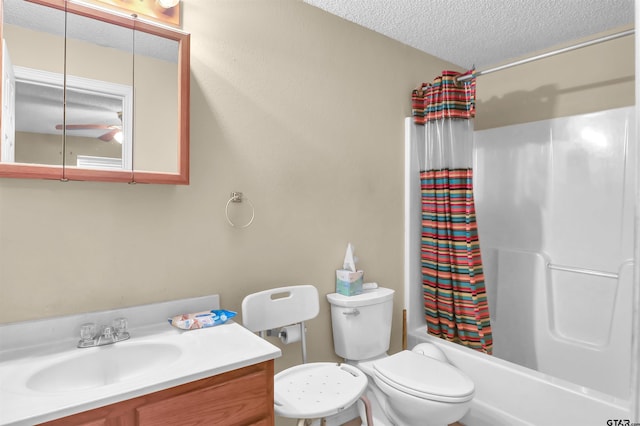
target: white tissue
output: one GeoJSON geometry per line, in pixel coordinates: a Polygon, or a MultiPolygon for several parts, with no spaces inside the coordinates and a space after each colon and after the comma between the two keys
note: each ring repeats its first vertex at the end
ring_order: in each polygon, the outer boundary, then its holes
{"type": "Polygon", "coordinates": [[[353,272],[357,272],[355,264],[356,263],[356,259],[354,255],[354,249],[350,242],[348,244],[343,264],[343,270],[347,270],[353,272]]]}

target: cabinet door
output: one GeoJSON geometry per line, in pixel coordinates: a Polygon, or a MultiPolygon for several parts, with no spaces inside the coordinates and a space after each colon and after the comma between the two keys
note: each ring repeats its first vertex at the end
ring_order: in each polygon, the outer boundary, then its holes
{"type": "Polygon", "coordinates": [[[227,382],[190,392],[136,408],[138,423],[141,426],[207,425],[245,425],[258,422],[270,409],[270,404],[267,377],[262,373],[253,373],[227,382]]]}

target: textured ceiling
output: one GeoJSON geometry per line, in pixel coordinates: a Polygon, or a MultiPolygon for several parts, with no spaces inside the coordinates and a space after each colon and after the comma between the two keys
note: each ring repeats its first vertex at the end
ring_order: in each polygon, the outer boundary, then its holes
{"type": "Polygon", "coordinates": [[[307,3],[408,45],[465,68],[475,67],[480,70],[523,56],[595,34],[633,24],[634,20],[634,0],[357,0],[303,0],[307,3]]]}

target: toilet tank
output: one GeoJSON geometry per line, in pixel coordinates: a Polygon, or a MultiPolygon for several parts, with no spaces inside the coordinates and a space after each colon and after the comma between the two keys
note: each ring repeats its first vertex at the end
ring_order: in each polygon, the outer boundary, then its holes
{"type": "Polygon", "coordinates": [[[392,318],[394,289],[378,288],[370,290],[366,290],[361,294],[353,296],[346,296],[336,293],[327,294],[327,298],[331,306],[332,327],[335,353],[339,356],[349,360],[360,361],[376,357],[384,354],[389,350],[392,318]]]}

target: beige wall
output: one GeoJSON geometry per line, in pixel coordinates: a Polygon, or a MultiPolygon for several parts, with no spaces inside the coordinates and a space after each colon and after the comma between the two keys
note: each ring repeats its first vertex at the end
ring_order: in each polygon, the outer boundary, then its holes
{"type": "MultiPolygon", "coordinates": [[[[633,105],[635,100],[634,36],[628,36],[618,39],[562,54],[479,77],[477,81],[477,113],[475,126],[477,130],[571,115],[580,114],[633,105]]],[[[625,27],[611,32],[601,34],[550,49],[553,50],[627,29],[632,27],[625,27]]]]}
{"type": "MultiPolygon", "coordinates": [[[[135,119],[133,154],[135,170],[152,171],[162,171],[168,173],[178,173],[178,148],[176,142],[178,138],[178,64],[140,55],[136,55],[134,115],[135,119]]],[[[176,42],[176,51],[178,46],[176,42]]]]}
{"type": "MultiPolygon", "coordinates": [[[[184,29],[192,34],[191,145],[191,186],[163,186],[0,179],[0,321],[8,322],[218,293],[225,308],[239,311],[242,298],[248,293],[275,286],[303,283],[316,284],[322,296],[321,315],[308,323],[311,360],[330,359],[333,355],[328,304],[323,296],[334,290],[334,270],[340,267],[348,241],[354,243],[366,279],[397,290],[394,306],[392,352],[400,349],[403,266],[403,119],[410,114],[410,90],[449,67],[446,63],[320,11],[297,0],[191,0],[184,5],[184,29]],[[256,220],[247,230],[228,226],[223,211],[231,191],[243,191],[255,206],[256,220]]],[[[478,128],[488,127],[577,112],[588,99],[589,108],[610,108],[608,78],[632,86],[633,64],[611,77],[606,71],[597,83],[582,82],[583,65],[576,69],[573,56],[557,57],[554,70],[515,69],[479,78],[478,128]],[[583,92],[593,86],[602,86],[605,93],[583,92]],[[539,93],[551,93],[548,103],[539,93]],[[526,101],[514,100],[522,92],[526,101]]],[[[632,46],[616,49],[603,48],[585,59],[591,68],[608,67],[626,55],[633,57],[632,46]]],[[[277,368],[299,360],[299,354],[293,349],[277,368]]],[[[632,89],[623,102],[633,104],[632,89]]]]}

